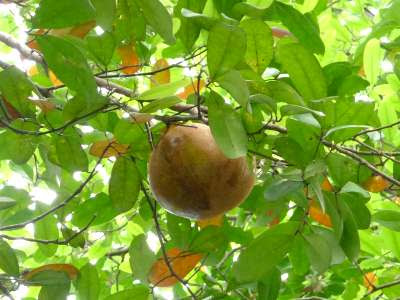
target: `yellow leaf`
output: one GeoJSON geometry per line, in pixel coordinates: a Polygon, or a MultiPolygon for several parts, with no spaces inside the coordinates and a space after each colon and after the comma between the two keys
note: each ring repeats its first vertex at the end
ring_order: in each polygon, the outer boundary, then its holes
{"type": "Polygon", "coordinates": [[[114,140],[106,140],[95,142],[91,147],[89,151],[90,154],[97,157],[101,157],[105,158],[113,156],[119,156],[128,152],[129,148],[129,145],[121,144],[120,144],[113,139],[114,140]]]}
{"type": "MultiPolygon", "coordinates": [[[[171,70],[167,69],[163,71],[161,71],[156,73],[150,77],[152,87],[163,84],[166,84],[170,82],[170,71],[171,70]]],[[[152,69],[152,71],[155,71],[164,69],[168,67],[169,65],[166,59],[159,59],[155,64],[152,69]]]]}
{"type": "MultiPolygon", "coordinates": [[[[177,248],[173,248],[166,252],[169,259],[170,265],[177,276],[182,279],[192,270],[193,270],[203,256],[202,254],[194,253],[183,251],[177,248]]],[[[164,258],[159,258],[153,265],[150,271],[149,277],[149,281],[154,285],[160,287],[167,287],[171,286],[175,284],[179,281],[174,275],[172,275],[164,258]]]]}

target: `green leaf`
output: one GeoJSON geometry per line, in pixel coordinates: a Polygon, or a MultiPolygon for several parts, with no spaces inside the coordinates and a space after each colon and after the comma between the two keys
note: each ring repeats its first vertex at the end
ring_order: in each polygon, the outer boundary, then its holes
{"type": "Polygon", "coordinates": [[[116,46],[116,42],[115,38],[113,34],[109,32],[105,32],[99,36],[88,36],[86,39],[88,46],[89,50],[93,55],[102,65],[106,67],[110,62],[114,53],[116,46]]]}
{"type": "Polygon", "coordinates": [[[183,100],[176,96],[169,96],[169,97],[158,99],[151,102],[145,106],[140,110],[140,112],[145,113],[153,113],[159,110],[165,109],[170,107],[181,102],[183,100]]]}
{"type": "Polygon", "coordinates": [[[340,240],[340,244],[347,257],[352,261],[355,261],[358,257],[360,250],[360,241],[359,236],[357,230],[357,225],[352,213],[352,212],[345,202],[341,201],[339,203],[343,216],[343,231],[342,236],[340,240]]]}
{"type": "Polygon", "coordinates": [[[381,210],[377,212],[376,212],[372,217],[374,221],[392,230],[396,231],[400,231],[400,212],[391,210],[381,210]]]}
{"type": "Polygon", "coordinates": [[[142,11],[143,14],[148,24],[164,39],[167,44],[175,44],[175,38],[173,34],[172,18],[166,9],[159,0],[135,0],[138,5],[142,11]]]}
{"type": "Polygon", "coordinates": [[[305,275],[309,271],[310,263],[307,253],[306,244],[306,240],[302,237],[300,235],[296,235],[291,249],[289,253],[289,257],[293,270],[296,275],[305,275]]]}
{"type": "MultiPolygon", "coordinates": [[[[3,150],[7,159],[11,159],[15,164],[22,165],[26,163],[32,156],[36,149],[39,138],[35,136],[27,134],[27,135],[15,133],[11,131],[8,131],[0,135],[0,142],[3,146],[3,150]]],[[[20,119],[17,119],[11,123],[11,127],[19,129],[33,132],[37,131],[37,127],[34,123],[27,121],[25,122],[20,119]]]]}
{"type": "Polygon", "coordinates": [[[177,5],[175,7],[175,14],[179,17],[180,21],[180,27],[176,35],[182,42],[188,52],[190,52],[194,44],[198,38],[200,33],[200,26],[193,22],[189,19],[184,17],[182,9],[187,9],[191,11],[196,13],[200,13],[203,11],[206,1],[207,0],[179,0],[177,5]]]}
{"type": "MultiPolygon", "coordinates": [[[[57,225],[57,219],[53,215],[49,215],[44,218],[38,222],[34,223],[34,239],[51,240],[57,240],[59,237],[59,233],[57,225]]],[[[38,247],[43,254],[48,257],[52,257],[56,253],[58,246],[57,244],[46,244],[38,243],[38,247]]],[[[39,211],[43,212],[46,210],[42,209],[39,211]]]]}
{"type": "Polygon", "coordinates": [[[76,284],[78,295],[80,300],[95,300],[99,299],[99,296],[101,287],[99,279],[99,275],[97,271],[96,267],[88,263],[80,269],[79,277],[78,278],[76,284]]]}
{"type": "Polygon", "coordinates": [[[63,136],[55,136],[54,141],[57,153],[57,158],[61,166],[65,169],[70,172],[79,171],[87,171],[88,167],[88,159],[86,154],[81,146],[81,140],[75,131],[65,131],[63,136]]]}
{"type": "Polygon", "coordinates": [[[227,157],[234,159],[246,155],[247,151],[247,136],[239,115],[237,113],[230,105],[224,103],[223,98],[218,94],[212,91],[207,98],[206,101],[209,111],[208,110],[209,123],[212,134],[218,146],[227,157]]]}
{"type": "Polygon", "coordinates": [[[109,192],[110,198],[114,208],[120,213],[125,212],[132,208],[136,201],[138,197],[140,189],[140,175],[138,171],[134,162],[128,157],[119,157],[114,164],[111,174],[109,185],[109,192]]]}
{"type": "Polygon", "coordinates": [[[109,297],[105,298],[105,300],[133,300],[131,299],[140,300],[148,300],[148,299],[150,292],[149,288],[145,286],[136,286],[136,287],[124,290],[125,291],[118,292],[109,296],[109,297]]]}
{"type": "Polygon", "coordinates": [[[62,82],[73,90],[81,94],[85,98],[89,99],[97,94],[97,86],[91,71],[84,55],[76,46],[69,41],[61,38],[49,35],[45,35],[36,37],[39,44],[40,48],[49,67],[62,82]]]}
{"type": "Polygon", "coordinates": [[[255,239],[246,249],[242,251],[237,261],[234,265],[232,271],[235,278],[240,282],[250,282],[260,280],[274,268],[285,256],[289,251],[293,242],[294,237],[299,225],[297,222],[289,222],[277,225],[266,231],[255,239]]]}
{"type": "Polygon", "coordinates": [[[320,65],[316,58],[301,45],[296,43],[281,43],[278,46],[278,59],[284,68],[288,73],[293,83],[296,88],[304,98],[306,100],[313,100],[326,97],[327,93],[327,89],[325,79],[320,65]]]}
{"type": "MultiPolygon", "coordinates": [[[[0,73],[0,91],[2,95],[22,116],[26,117],[30,117],[34,116],[35,111],[35,107],[33,103],[28,100],[28,98],[31,94],[34,88],[32,82],[27,78],[25,74],[13,66],[6,69],[0,73]]],[[[1,105],[5,105],[2,102],[1,105]]]]}
{"type": "Polygon", "coordinates": [[[0,210],[2,210],[7,209],[16,205],[17,203],[17,201],[13,199],[8,197],[4,197],[0,196],[0,210]]]}
{"type": "Polygon", "coordinates": [[[232,71],[228,71],[221,76],[216,79],[216,80],[221,86],[223,88],[230,93],[233,98],[244,108],[246,109],[249,98],[249,91],[247,85],[245,81],[240,74],[240,72],[235,70],[230,70],[232,71]]]}
{"type": "Polygon", "coordinates": [[[277,201],[303,188],[303,184],[304,185],[302,181],[292,181],[284,179],[278,179],[267,185],[265,190],[264,192],[264,196],[265,200],[269,202],[272,201],[277,201]]]}
{"type": "Polygon", "coordinates": [[[311,265],[318,273],[322,273],[326,271],[329,267],[331,263],[332,255],[332,250],[330,246],[323,236],[316,233],[312,233],[304,236],[304,238],[306,241],[307,251],[311,265]]]}
{"type": "Polygon", "coordinates": [[[260,19],[246,19],[240,23],[240,27],[243,28],[246,34],[247,46],[245,57],[246,62],[253,70],[259,74],[262,74],[271,61],[273,56],[273,40],[272,31],[266,23],[260,19]]]}
{"type": "Polygon", "coordinates": [[[70,290],[70,282],[66,282],[68,283],[61,285],[47,286],[43,286],[40,291],[38,296],[38,300],[65,300],[67,297],[70,290]]]}
{"type": "Polygon", "coordinates": [[[207,226],[194,236],[192,243],[191,241],[190,250],[197,252],[202,252],[207,253],[217,251],[226,246],[228,242],[228,238],[224,232],[222,227],[212,226],[207,226]]]}
{"type": "Polygon", "coordinates": [[[190,21],[194,23],[201,28],[208,30],[210,30],[219,20],[216,18],[210,17],[204,14],[194,12],[191,10],[183,8],[181,11],[182,16],[190,21]]]}
{"type": "Polygon", "coordinates": [[[281,285],[281,273],[278,268],[275,267],[268,274],[257,283],[258,296],[257,299],[262,300],[273,300],[278,299],[280,289],[281,285]]]}
{"type": "Polygon", "coordinates": [[[110,199],[105,193],[99,193],[94,197],[88,199],[76,208],[71,221],[74,226],[81,227],[85,227],[93,216],[97,216],[91,224],[91,226],[99,225],[107,222],[111,220],[118,215],[118,211],[114,208],[110,199]]]}
{"type": "Polygon", "coordinates": [[[363,61],[364,69],[366,76],[367,80],[369,81],[371,85],[375,85],[381,72],[381,62],[383,58],[383,51],[380,47],[380,40],[375,38],[368,41],[364,49],[363,61]]]}
{"type": "Polygon", "coordinates": [[[147,282],[147,278],[151,268],[153,264],[157,259],[154,253],[150,249],[146,241],[146,236],[143,234],[137,236],[133,239],[129,249],[130,260],[130,264],[134,278],[140,279],[143,282],[147,282]]]}
{"type": "Polygon", "coordinates": [[[289,30],[299,41],[302,45],[312,52],[319,54],[323,54],[325,50],[325,47],[319,35],[319,30],[318,26],[314,23],[310,17],[302,14],[291,6],[278,1],[274,1],[273,7],[282,22],[289,30]]]}
{"type": "Polygon", "coordinates": [[[48,0],[42,0],[31,21],[32,21],[34,28],[62,28],[80,24],[94,19],[95,15],[95,9],[89,0],[70,0],[66,1],[48,0]]]}
{"type": "Polygon", "coordinates": [[[92,3],[95,8],[96,14],[95,21],[96,19],[96,25],[100,26],[106,31],[110,31],[114,28],[112,27],[116,16],[116,2],[113,0],[91,0],[92,3]]]}
{"type": "Polygon", "coordinates": [[[319,117],[324,117],[325,115],[324,113],[319,111],[313,110],[309,108],[297,105],[289,104],[288,104],[281,107],[280,110],[282,116],[296,115],[297,114],[311,113],[319,117]]]}
{"type": "Polygon", "coordinates": [[[107,98],[99,95],[95,95],[89,98],[83,97],[79,94],[78,94],[67,102],[68,103],[64,106],[63,115],[64,120],[67,121],[74,120],[80,117],[83,117],[91,113],[91,118],[95,112],[104,107],[108,100],[107,98]]]}
{"type": "Polygon", "coordinates": [[[138,4],[135,0],[122,0],[118,2],[118,14],[121,16],[116,20],[115,33],[117,40],[122,40],[127,39],[132,42],[137,41],[141,41],[145,39],[146,35],[146,21],[142,11],[138,4]]]}
{"type": "Polygon", "coordinates": [[[30,284],[28,285],[41,286],[69,286],[70,280],[68,273],[64,271],[57,271],[49,269],[38,272],[32,276],[26,281],[30,284]]]}
{"type": "Polygon", "coordinates": [[[222,75],[226,72],[234,68],[244,57],[246,49],[246,35],[243,29],[236,26],[230,25],[223,23],[218,23],[210,30],[207,43],[208,52],[207,53],[207,62],[210,76],[212,80],[222,75]]]}
{"type": "Polygon", "coordinates": [[[169,83],[156,86],[142,93],[138,98],[140,100],[152,100],[160,98],[163,98],[175,95],[177,91],[181,88],[191,84],[190,78],[184,78],[184,79],[177,81],[176,81],[169,83]]]}
{"type": "Polygon", "coordinates": [[[8,244],[8,243],[1,239],[0,240],[0,269],[4,271],[7,274],[13,276],[18,277],[20,273],[19,270],[19,265],[18,260],[14,251],[8,244]]]}

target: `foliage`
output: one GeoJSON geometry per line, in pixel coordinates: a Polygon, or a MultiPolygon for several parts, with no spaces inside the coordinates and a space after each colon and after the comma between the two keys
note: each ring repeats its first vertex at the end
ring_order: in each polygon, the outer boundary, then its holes
{"type": "Polygon", "coordinates": [[[400,0],[394,0],[113,0],[2,0],[0,5],[0,292],[4,299],[77,299],[240,299],[393,299],[400,296],[400,194],[400,120],[400,0]],[[149,188],[147,165],[151,151],[169,123],[190,126],[191,122],[209,123],[217,144],[227,157],[235,158],[247,155],[256,172],[257,180],[252,192],[240,206],[213,220],[194,221],[172,215],[157,204],[149,188]]]}

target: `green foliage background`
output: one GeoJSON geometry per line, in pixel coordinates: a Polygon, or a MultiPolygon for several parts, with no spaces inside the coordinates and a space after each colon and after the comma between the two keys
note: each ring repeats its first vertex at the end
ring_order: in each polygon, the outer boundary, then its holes
{"type": "Polygon", "coordinates": [[[2,0],[0,5],[0,292],[5,299],[67,299],[128,299],[286,299],[394,299],[400,296],[400,212],[398,191],[400,186],[400,134],[398,129],[400,105],[400,1],[354,0],[300,0],[294,1],[246,0],[2,0]],[[147,163],[151,151],[168,123],[208,122],[218,146],[230,159],[246,155],[256,158],[257,182],[249,197],[239,206],[225,215],[222,226],[198,227],[195,222],[171,215],[153,201],[147,178],[147,163]],[[173,247],[204,254],[201,264],[190,275],[170,289],[154,288],[147,280],[151,265],[173,247]],[[118,47],[134,44],[140,63],[140,70],[134,74],[123,74],[118,47]],[[130,147],[120,157],[104,157],[109,147],[92,156],[88,149],[106,139],[130,147]],[[331,219],[332,228],[324,227],[308,217],[309,197],[315,199],[331,219]],[[165,70],[154,70],[155,61],[162,58],[169,61],[170,82],[155,87],[150,76],[165,70]],[[69,35],[53,35],[54,30],[75,27],[91,21],[97,25],[82,39],[69,35]],[[80,271],[74,276],[64,270],[49,269],[28,279],[25,272],[47,264],[65,264],[80,271]],[[389,187],[380,193],[366,192],[364,183],[374,175],[384,177],[389,187]],[[176,95],[191,84],[197,92],[183,100],[176,95]],[[365,274],[373,272],[377,279],[369,290],[365,282],[365,274]],[[335,189],[331,192],[321,190],[321,183],[327,177],[335,189]],[[48,77],[50,69],[63,84],[54,86],[48,77]],[[34,39],[41,51],[29,49],[24,43],[34,39]],[[27,77],[28,65],[37,64],[37,73],[27,77]],[[8,109],[7,102],[20,114],[15,118],[8,109]],[[199,92],[198,79],[205,81],[206,87],[199,92]],[[135,122],[145,116],[148,123],[135,122]],[[269,225],[277,217],[280,225],[269,225]],[[37,29],[45,29],[39,36],[37,29]]]}

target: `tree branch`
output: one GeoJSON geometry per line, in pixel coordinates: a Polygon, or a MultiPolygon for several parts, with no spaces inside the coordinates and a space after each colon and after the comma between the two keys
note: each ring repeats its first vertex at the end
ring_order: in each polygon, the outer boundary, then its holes
{"type": "Polygon", "coordinates": [[[398,280],[397,280],[380,285],[376,286],[372,286],[374,287],[370,291],[365,294],[363,298],[365,298],[377,291],[387,288],[395,286],[400,284],[400,279],[398,280]]]}
{"type": "Polygon", "coordinates": [[[95,219],[97,217],[95,216],[94,215],[87,225],[74,234],[68,238],[64,240],[57,240],[59,239],[53,240],[44,240],[31,238],[21,237],[15,237],[7,235],[1,234],[0,233],[0,238],[3,238],[9,240],[22,240],[30,242],[34,242],[44,244],[49,244],[66,245],[79,235],[88,229],[95,219]]]}
{"type": "Polygon", "coordinates": [[[43,213],[38,216],[24,222],[17,224],[9,225],[0,227],[0,231],[13,230],[23,228],[29,224],[37,222],[61,208],[65,206],[71,201],[78,195],[81,193],[84,188],[90,181],[94,176],[96,173],[96,169],[100,164],[105,154],[111,145],[111,143],[104,149],[102,154],[97,161],[96,164],[89,174],[89,175],[85,181],[68,197],[62,202],[54,207],[43,213]]]}
{"type": "Polygon", "coordinates": [[[156,206],[156,202],[154,202],[154,207],[149,196],[143,184],[141,184],[141,188],[149,205],[152,210],[153,215],[153,219],[155,224],[157,235],[160,243],[162,255],[165,262],[171,275],[174,276],[177,280],[183,284],[193,299],[197,299],[196,295],[194,293],[187,284],[187,282],[175,273],[170,263],[170,260],[167,254],[164,243],[160,225],[158,219],[156,206]]]}

